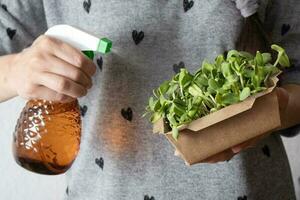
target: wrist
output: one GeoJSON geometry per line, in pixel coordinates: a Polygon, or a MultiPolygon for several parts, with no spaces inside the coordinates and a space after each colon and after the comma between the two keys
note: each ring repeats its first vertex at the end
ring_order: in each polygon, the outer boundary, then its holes
{"type": "Polygon", "coordinates": [[[1,83],[1,91],[0,102],[14,97],[17,96],[17,93],[15,85],[13,80],[12,80],[14,76],[13,70],[14,66],[14,61],[16,57],[17,54],[10,54],[12,55],[3,56],[1,61],[1,65],[3,62],[3,71],[1,83]]]}
{"type": "Polygon", "coordinates": [[[300,123],[300,101],[299,103],[300,95],[300,85],[292,84],[287,84],[287,85],[280,86],[285,89],[288,94],[288,101],[286,104],[285,109],[281,111],[281,118],[282,124],[281,129],[285,129],[291,127],[300,123]]]}

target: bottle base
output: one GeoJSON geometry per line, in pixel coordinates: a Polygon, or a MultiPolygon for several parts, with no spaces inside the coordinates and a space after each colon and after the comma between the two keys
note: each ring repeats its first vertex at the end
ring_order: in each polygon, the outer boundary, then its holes
{"type": "Polygon", "coordinates": [[[70,167],[72,165],[62,166],[52,163],[46,163],[36,160],[29,159],[27,158],[17,157],[16,160],[17,163],[24,168],[30,171],[41,174],[48,175],[57,175],[65,173],[70,167]]]}

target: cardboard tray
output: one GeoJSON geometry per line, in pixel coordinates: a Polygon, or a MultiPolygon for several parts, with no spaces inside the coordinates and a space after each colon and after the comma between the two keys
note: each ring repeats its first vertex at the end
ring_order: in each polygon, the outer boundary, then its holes
{"type": "Polygon", "coordinates": [[[154,124],[152,132],[164,134],[166,137],[182,156],[186,163],[190,165],[197,163],[207,158],[223,151],[229,148],[255,137],[267,133],[281,126],[278,102],[276,91],[274,89],[279,79],[275,76],[270,79],[269,88],[266,90],[255,95],[249,97],[245,100],[236,104],[231,105],[208,115],[195,120],[190,123],[179,128],[179,136],[177,142],[172,136],[172,132],[167,129],[164,119],[161,119],[154,124]]]}

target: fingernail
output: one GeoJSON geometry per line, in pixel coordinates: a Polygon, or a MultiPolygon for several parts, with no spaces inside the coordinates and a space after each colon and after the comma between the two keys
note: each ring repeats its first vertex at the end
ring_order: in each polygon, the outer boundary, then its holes
{"type": "Polygon", "coordinates": [[[240,152],[241,150],[241,148],[232,148],[232,152],[235,154],[240,152]]]}
{"type": "Polygon", "coordinates": [[[174,153],[175,156],[179,156],[178,152],[176,150],[174,153]]]}
{"type": "Polygon", "coordinates": [[[192,166],[187,162],[185,160],[185,165],[190,166],[192,166]]]}

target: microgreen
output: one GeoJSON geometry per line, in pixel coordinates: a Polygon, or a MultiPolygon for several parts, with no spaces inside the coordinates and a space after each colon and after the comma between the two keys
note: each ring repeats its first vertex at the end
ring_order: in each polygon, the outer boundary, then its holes
{"type": "Polygon", "coordinates": [[[266,89],[269,78],[277,74],[280,70],[280,68],[289,67],[290,65],[289,59],[283,48],[275,44],[270,47],[277,52],[277,57],[274,64],[271,63],[272,59],[270,53],[261,53],[257,51],[255,56],[247,52],[232,50],[228,52],[226,58],[222,55],[218,55],[212,64],[207,61],[203,61],[202,65],[195,74],[191,74],[186,68],[182,68],[179,73],[173,76],[171,80],[164,81],[158,88],[153,90],[153,95],[149,99],[145,115],[150,114],[150,120],[153,124],[160,119],[163,118],[172,130],[172,136],[176,141],[179,135],[179,127],[199,118],[238,102],[243,101],[250,96],[266,89]]]}

